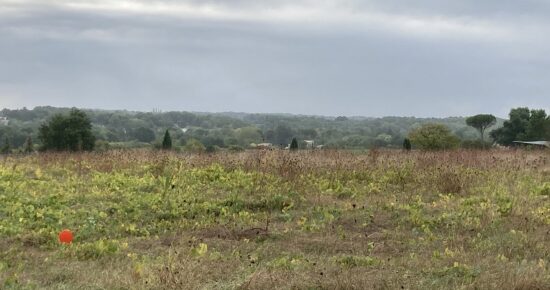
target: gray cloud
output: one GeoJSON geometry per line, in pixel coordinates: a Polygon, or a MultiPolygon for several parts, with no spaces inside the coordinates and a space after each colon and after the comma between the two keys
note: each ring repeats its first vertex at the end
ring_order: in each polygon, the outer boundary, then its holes
{"type": "Polygon", "coordinates": [[[406,115],[429,116],[465,115],[481,112],[489,112],[504,116],[511,106],[526,105],[539,108],[549,108],[550,71],[547,53],[550,43],[543,36],[550,31],[548,20],[550,9],[544,1],[452,1],[416,1],[405,6],[401,1],[213,1],[35,1],[31,0],[13,1],[0,0],[0,106],[12,107],[46,105],[110,108],[217,111],[282,112],[335,115],[406,115]]]}

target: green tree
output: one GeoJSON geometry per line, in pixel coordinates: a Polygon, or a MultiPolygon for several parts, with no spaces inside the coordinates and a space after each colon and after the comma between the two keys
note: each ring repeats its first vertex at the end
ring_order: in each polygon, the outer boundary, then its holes
{"type": "Polygon", "coordinates": [[[26,153],[30,153],[34,152],[34,148],[32,138],[33,137],[29,136],[28,137],[25,142],[24,148],[24,152],[26,153]]]}
{"type": "Polygon", "coordinates": [[[162,149],[167,150],[173,149],[172,148],[172,142],[171,137],[169,131],[170,130],[166,130],[164,136],[162,144],[162,149]]]}
{"type": "Polygon", "coordinates": [[[67,150],[74,151],[78,151],[82,150],[89,151],[93,150],[95,143],[95,137],[92,133],[92,126],[89,118],[83,111],[72,108],[68,115],[58,114],[54,115],[48,122],[41,125],[39,129],[39,138],[42,143],[42,150],[52,150],[63,151],[67,150]]]}
{"type": "Polygon", "coordinates": [[[295,150],[299,149],[298,148],[298,143],[296,138],[293,138],[290,145],[289,149],[294,151],[295,150]]]}
{"type": "Polygon", "coordinates": [[[225,144],[223,139],[219,137],[209,136],[207,136],[200,139],[201,143],[207,147],[211,146],[224,147],[225,147],[225,144]]]}
{"type": "Polygon", "coordinates": [[[486,129],[496,124],[496,117],[490,114],[477,114],[479,115],[472,116],[466,119],[466,124],[478,130],[480,134],[481,138],[481,142],[484,144],[485,143],[484,138],[486,129]]]}
{"type": "Polygon", "coordinates": [[[548,136],[547,137],[548,123],[548,117],[545,111],[541,109],[537,110],[531,110],[529,120],[527,127],[523,136],[519,136],[517,137],[526,140],[545,140],[548,136]]]}
{"type": "Polygon", "coordinates": [[[291,129],[288,125],[282,124],[280,124],[275,128],[274,133],[274,143],[280,145],[284,145],[288,144],[288,139],[289,141],[292,137],[293,133],[292,128],[291,129]]]}
{"type": "Polygon", "coordinates": [[[185,147],[185,151],[198,153],[203,152],[207,149],[205,147],[199,140],[195,139],[189,139],[186,143],[185,147]]]}
{"type": "Polygon", "coordinates": [[[209,153],[213,153],[218,152],[220,147],[219,147],[215,145],[207,145],[209,146],[205,146],[205,152],[209,153]]]}
{"type": "Polygon", "coordinates": [[[132,131],[132,137],[141,142],[149,143],[155,140],[156,136],[155,137],[155,133],[152,129],[145,127],[140,127],[132,131]]]}
{"type": "Polygon", "coordinates": [[[403,142],[403,149],[407,151],[410,151],[412,147],[410,140],[407,138],[405,138],[403,142]]]}
{"type": "Polygon", "coordinates": [[[307,129],[300,129],[299,132],[299,137],[309,140],[310,140],[314,139],[318,137],[318,134],[316,130],[311,128],[307,129]]]}
{"type": "Polygon", "coordinates": [[[544,140],[550,138],[550,120],[544,110],[529,110],[529,108],[524,107],[522,108],[515,108],[510,111],[509,116],[509,120],[505,121],[502,127],[492,131],[490,135],[498,144],[508,146],[513,144],[513,141],[531,141],[544,140]]]}
{"type": "Polygon", "coordinates": [[[439,124],[426,124],[422,126],[411,131],[408,136],[412,144],[423,150],[439,150],[452,149],[458,147],[460,141],[445,125],[439,124]]]}
{"type": "Polygon", "coordinates": [[[4,139],[4,144],[0,149],[0,154],[9,154],[11,152],[11,148],[9,140],[6,136],[4,139]]]}
{"type": "Polygon", "coordinates": [[[255,127],[251,126],[247,126],[247,127],[240,128],[236,130],[235,134],[239,144],[244,145],[242,146],[247,146],[252,143],[261,143],[263,138],[261,130],[255,127]]]}
{"type": "Polygon", "coordinates": [[[265,137],[262,140],[262,142],[266,141],[275,143],[275,131],[271,129],[267,129],[263,135],[265,137]]]}
{"type": "Polygon", "coordinates": [[[104,152],[108,151],[111,147],[111,146],[108,141],[104,140],[98,140],[95,145],[94,150],[100,152],[104,152]]]}
{"type": "Polygon", "coordinates": [[[378,148],[387,146],[391,141],[392,140],[392,136],[388,134],[383,133],[378,135],[374,138],[373,143],[374,147],[378,148]]]}

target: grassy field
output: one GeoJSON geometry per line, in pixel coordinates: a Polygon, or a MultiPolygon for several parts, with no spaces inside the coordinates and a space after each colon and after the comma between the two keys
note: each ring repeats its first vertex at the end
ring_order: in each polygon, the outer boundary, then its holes
{"type": "Polygon", "coordinates": [[[305,152],[253,151],[233,154],[187,155],[148,151],[113,151],[101,154],[45,154],[0,159],[0,288],[11,289],[315,289],[550,289],[550,153],[543,151],[458,151],[433,153],[386,151],[372,151],[367,154],[331,151],[305,152]],[[58,243],[57,234],[65,228],[75,232],[75,241],[69,246],[58,243]]]}

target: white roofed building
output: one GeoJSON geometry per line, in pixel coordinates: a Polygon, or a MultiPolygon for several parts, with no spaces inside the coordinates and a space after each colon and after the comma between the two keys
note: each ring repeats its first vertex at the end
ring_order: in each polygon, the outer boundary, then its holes
{"type": "Polygon", "coordinates": [[[513,141],[513,143],[519,144],[530,145],[539,146],[543,146],[549,148],[550,148],[550,141],[513,141]]]}
{"type": "Polygon", "coordinates": [[[307,149],[310,149],[314,148],[315,143],[314,140],[304,140],[305,144],[307,149]]]}

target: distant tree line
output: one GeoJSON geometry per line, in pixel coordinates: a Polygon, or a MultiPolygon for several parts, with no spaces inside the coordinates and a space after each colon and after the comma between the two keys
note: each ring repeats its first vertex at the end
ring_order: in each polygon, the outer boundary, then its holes
{"type": "Polygon", "coordinates": [[[294,147],[294,137],[297,144],[303,144],[303,140],[315,140],[315,144],[323,144],[325,148],[364,149],[381,147],[394,148],[447,149],[459,147],[477,148],[490,147],[494,142],[504,145],[511,145],[514,140],[548,140],[550,133],[550,121],[544,110],[530,110],[526,108],[511,109],[509,120],[499,119],[491,115],[483,114],[465,118],[458,117],[444,118],[387,117],[381,118],[299,116],[301,115],[269,114],[220,113],[213,114],[181,112],[152,113],[124,111],[82,110],[66,108],[38,107],[31,110],[25,109],[0,111],[0,115],[9,118],[9,125],[0,125],[0,152],[31,151],[35,149],[54,150],[88,150],[106,148],[148,147],[181,149],[198,152],[213,151],[223,148],[237,151],[249,147],[251,143],[271,143],[277,147],[294,147]]]}
{"type": "MultiPolygon", "coordinates": [[[[492,139],[492,142],[486,142],[486,131],[497,123],[497,118],[489,114],[480,114],[466,118],[466,124],[476,129],[480,135],[480,142],[471,140],[463,140],[461,146],[468,148],[487,148],[493,143],[505,146],[513,145],[514,141],[550,141],[550,118],[543,109],[530,110],[529,108],[523,107],[512,109],[509,114],[509,119],[504,121],[502,126],[491,131],[489,135],[492,139]]],[[[409,134],[408,139],[405,139],[404,147],[410,146],[406,143],[410,138],[410,142],[418,148],[430,150],[450,149],[459,147],[460,139],[455,135],[445,126],[441,124],[426,124],[418,128],[412,130],[409,134]]]]}

